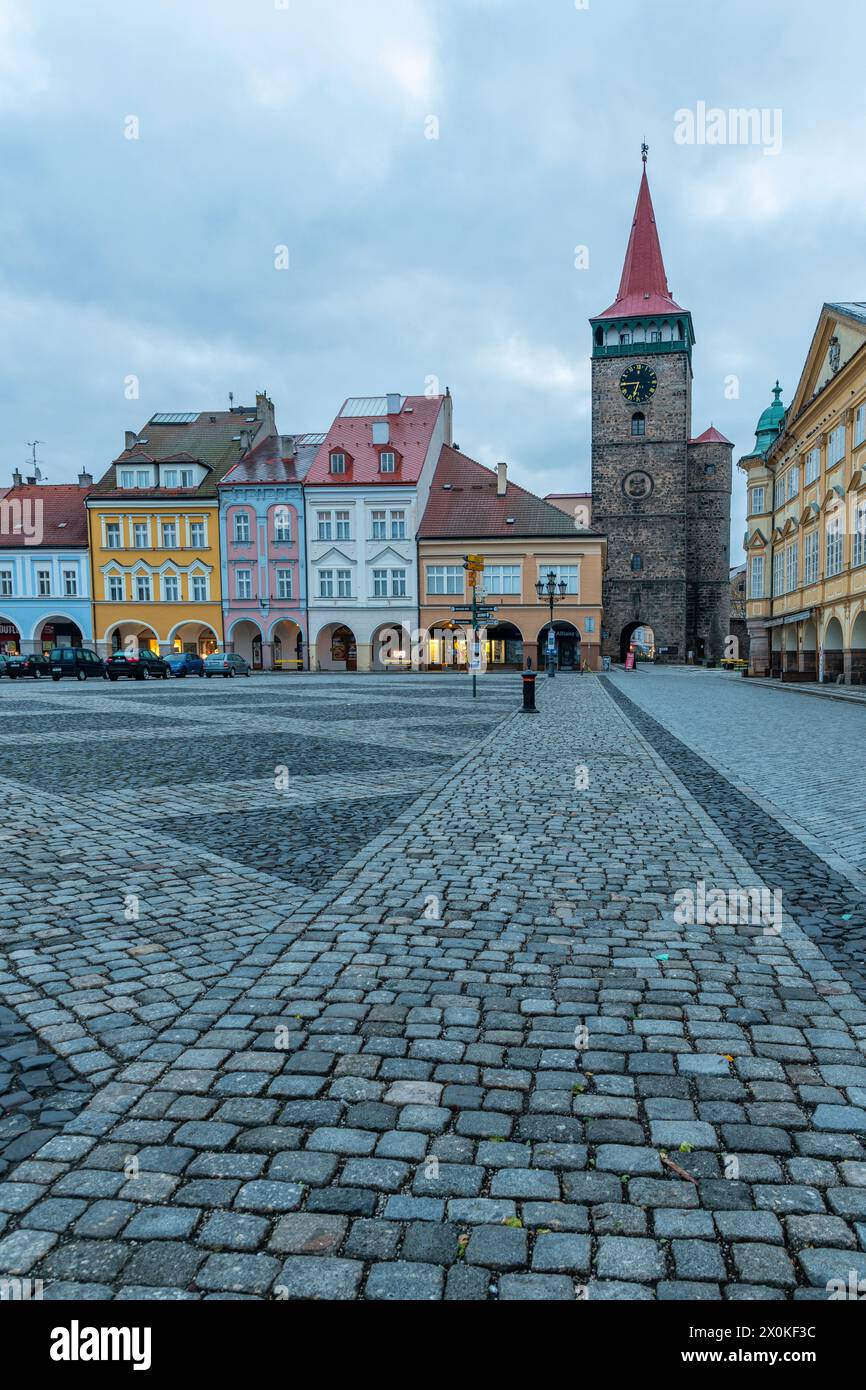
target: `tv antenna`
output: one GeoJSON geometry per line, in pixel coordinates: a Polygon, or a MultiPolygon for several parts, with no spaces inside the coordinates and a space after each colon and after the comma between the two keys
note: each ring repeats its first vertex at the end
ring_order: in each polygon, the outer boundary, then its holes
{"type": "Polygon", "coordinates": [[[36,451],[37,445],[44,441],[35,440],[26,442],[26,446],[33,452],[30,460],[26,461],[28,466],[31,470],[31,474],[37,481],[41,481],[43,476],[36,460],[36,451]]]}

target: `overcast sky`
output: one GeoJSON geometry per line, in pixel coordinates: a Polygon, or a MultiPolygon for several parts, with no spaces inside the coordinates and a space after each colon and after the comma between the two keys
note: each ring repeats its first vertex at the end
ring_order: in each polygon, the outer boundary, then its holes
{"type": "MultiPolygon", "coordinates": [[[[777,373],[789,402],[823,301],[866,298],[866,111],[857,75],[866,29],[862,0],[725,0],[281,0],[0,0],[2,415],[0,478],[5,484],[33,438],[48,481],[70,481],[82,466],[98,475],[152,412],[221,408],[268,389],[284,433],[327,428],[345,395],[422,391],[431,377],[452,388],[456,442],[485,464],[508,459],[512,478],[541,493],[590,488],[589,318],[615,297],[639,180],[641,139],[649,142],[651,184],[671,292],[695,317],[694,434],[714,422],[745,453],[777,373]],[[754,107],[782,112],[782,151],[767,155],[760,144],[679,144],[676,112],[754,107]],[[588,268],[574,268],[577,246],[588,247],[588,268]],[[139,380],[139,399],[126,399],[131,376],[139,380]],[[285,245],[290,268],[275,268],[285,245]]],[[[732,557],[737,560],[744,526],[744,488],[737,474],[732,557]]]]}

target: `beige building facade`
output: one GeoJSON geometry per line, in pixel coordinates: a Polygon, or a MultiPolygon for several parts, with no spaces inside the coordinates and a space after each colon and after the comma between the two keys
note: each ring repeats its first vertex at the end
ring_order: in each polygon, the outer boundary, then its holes
{"type": "Polygon", "coordinates": [[[771,675],[785,681],[811,680],[866,684],[866,303],[824,304],[795,395],[785,412],[777,383],[774,402],[760,418],[754,452],[738,460],[748,487],[746,622],[750,639],[749,668],[753,675],[771,675]]]}

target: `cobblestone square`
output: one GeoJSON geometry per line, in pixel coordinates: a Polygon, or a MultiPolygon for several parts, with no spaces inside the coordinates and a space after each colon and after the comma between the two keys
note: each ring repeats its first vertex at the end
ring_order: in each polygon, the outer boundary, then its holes
{"type": "Polygon", "coordinates": [[[538,680],[538,715],[521,714],[518,676],[484,676],[474,703],[465,676],[259,677],[243,682],[0,686],[0,790],[5,871],[0,896],[0,1274],[43,1279],[45,1298],[432,1300],[828,1299],[835,1280],[866,1279],[866,904],[862,845],[866,740],[861,708],[754,687],[711,671],[644,671],[538,680]],[[797,732],[801,796],[770,745],[760,799],[744,778],[768,717],[797,732]],[[778,923],[757,911],[743,921],[680,906],[718,900],[781,903],[778,923]]]}

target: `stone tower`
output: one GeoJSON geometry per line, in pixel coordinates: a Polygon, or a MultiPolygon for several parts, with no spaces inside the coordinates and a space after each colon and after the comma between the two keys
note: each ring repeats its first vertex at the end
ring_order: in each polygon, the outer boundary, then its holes
{"type": "Polygon", "coordinates": [[[613,304],[592,321],[592,488],[594,525],[608,536],[608,566],[604,583],[604,653],[623,660],[633,630],[645,625],[653,629],[659,660],[677,662],[722,654],[730,620],[729,547],[732,444],[711,427],[696,439],[691,438],[692,348],[695,340],[691,314],[673,300],[668,286],[646,172],[646,147],[642,176],[618,294],[613,304]]]}

